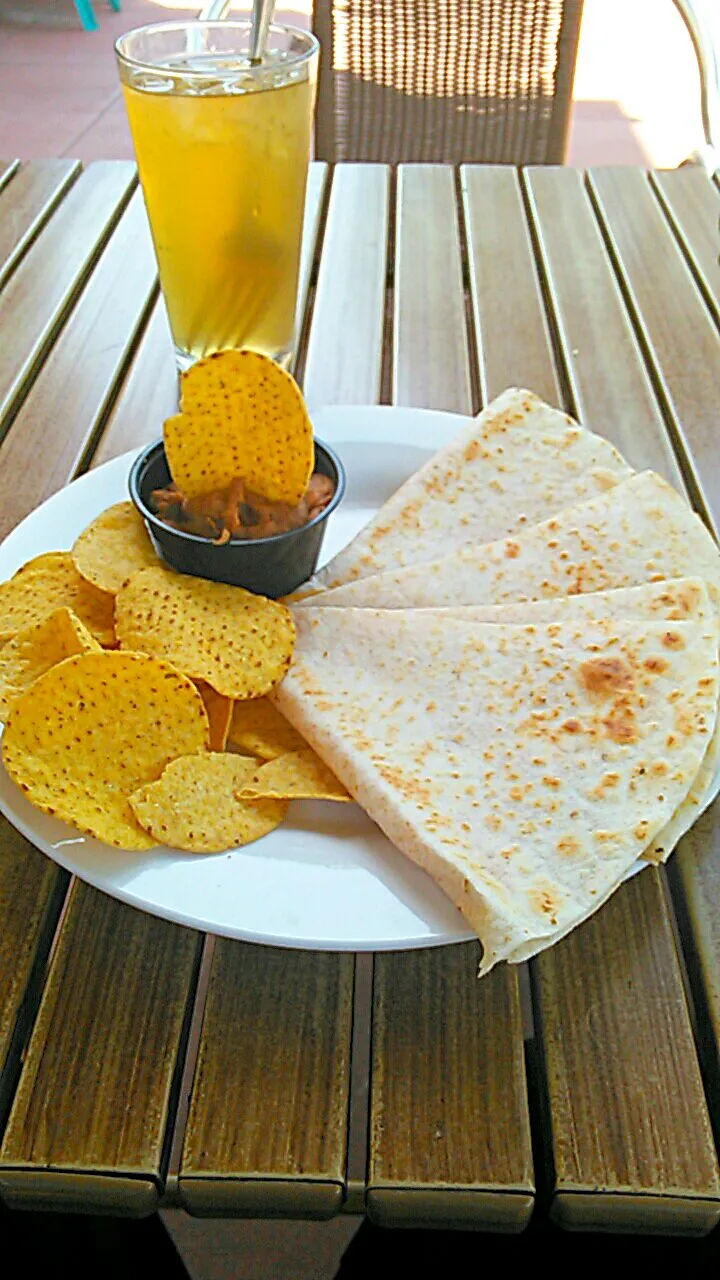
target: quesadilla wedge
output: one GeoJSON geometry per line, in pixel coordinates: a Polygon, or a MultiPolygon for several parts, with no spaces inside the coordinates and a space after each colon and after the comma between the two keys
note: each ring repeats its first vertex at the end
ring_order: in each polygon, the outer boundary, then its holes
{"type": "MultiPolygon", "coordinates": [[[[712,626],[712,618],[717,618],[720,638],[720,618],[710,600],[706,586],[701,579],[688,577],[641,584],[637,586],[536,601],[528,601],[499,605],[456,606],[426,611],[436,615],[445,614],[469,621],[508,623],[552,622],[582,616],[593,619],[655,619],[704,621],[712,626]]],[[[688,793],[668,823],[641,856],[647,862],[658,863],[666,861],[680,840],[718,793],[720,769],[720,717],[718,719],[704,758],[688,793]]]]}
{"type": "Polygon", "coordinates": [[[493,401],[477,418],[468,423],[448,446],[438,451],[402,485],[357,537],[311,580],[302,591],[324,589],[389,569],[431,560],[463,544],[493,541],[541,520],[560,509],[590,499],[633,473],[614,446],[526,390],[511,388],[493,401]]]}
{"type": "Polygon", "coordinates": [[[666,862],[682,838],[718,794],[718,776],[720,772],[720,720],[719,716],[699,769],[686,796],[666,824],[654,838],[642,855],[642,860],[654,864],[666,862]]]}
{"type": "Polygon", "coordinates": [[[292,669],[271,697],[399,850],[429,872],[470,923],[483,944],[482,973],[500,961],[545,948],[593,912],[675,813],[697,774],[716,723],[718,695],[717,623],[568,619],[553,623],[489,624],[404,610],[296,609],[297,645],[292,669]]]}
{"type": "MultiPolygon", "coordinates": [[[[485,605],[462,605],[422,609],[416,611],[457,617],[466,621],[518,623],[555,622],[567,617],[585,616],[594,620],[632,618],[699,621],[711,618],[716,612],[705,583],[701,577],[689,576],[576,595],[555,597],[546,599],[485,605]]],[[[317,601],[317,607],[323,607],[325,600],[317,601]]]]}
{"type": "MultiPolygon", "coordinates": [[[[611,619],[655,619],[701,621],[710,626],[716,618],[720,643],[720,619],[711,602],[705,584],[698,578],[683,578],[606,591],[546,600],[484,606],[461,606],[428,612],[456,617],[466,621],[531,623],[540,621],[551,622],[568,618],[611,619]]],[[[687,795],[669,821],[641,856],[644,861],[658,863],[666,861],[680,840],[718,793],[720,782],[720,716],[697,774],[687,795]]]]}
{"type": "Polygon", "coordinates": [[[704,578],[715,608],[720,608],[720,551],[704,525],[685,500],[658,475],[648,470],[631,476],[600,496],[559,513],[508,538],[479,546],[463,547],[435,561],[374,575],[298,602],[296,609],[321,603],[325,607],[349,606],[388,609],[506,603],[566,596],[641,584],[693,574],[704,578]]]}

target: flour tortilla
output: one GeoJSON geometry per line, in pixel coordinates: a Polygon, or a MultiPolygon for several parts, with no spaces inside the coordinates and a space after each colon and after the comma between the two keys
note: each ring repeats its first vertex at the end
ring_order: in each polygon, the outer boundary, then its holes
{"type": "Polygon", "coordinates": [[[506,603],[567,596],[692,575],[705,579],[714,606],[720,609],[720,551],[706,528],[684,500],[657,474],[648,470],[630,477],[595,499],[566,510],[509,538],[476,547],[462,548],[434,562],[378,574],[298,602],[297,609],[320,603],[328,607],[350,606],[388,609],[506,603]]]}
{"type": "Polygon", "coordinates": [[[292,669],[271,697],[397,847],[430,874],[469,921],[483,943],[482,973],[501,961],[541,951],[588,916],[606,899],[679,807],[697,773],[716,723],[718,692],[717,625],[698,622],[565,620],[531,625],[478,623],[414,612],[322,608],[297,610],[297,646],[292,669]]]}
{"type": "MultiPolygon", "coordinates": [[[[467,621],[517,623],[555,622],[567,617],[585,616],[593,620],[610,619],[664,619],[668,621],[704,621],[716,615],[705,582],[695,575],[632,586],[548,599],[485,605],[462,605],[437,608],[417,609],[418,613],[426,612],[435,616],[445,615],[467,621]]],[[[327,596],[312,603],[319,607],[331,599],[327,596]]]]}
{"type": "Polygon", "coordinates": [[[686,796],[668,822],[657,835],[642,855],[643,861],[655,864],[666,862],[679,842],[718,794],[718,775],[720,771],[720,715],[697,774],[686,796]]]}
{"type": "MultiPolygon", "coordinates": [[[[437,616],[444,614],[469,621],[503,623],[514,622],[519,623],[556,622],[564,618],[613,619],[641,619],[692,620],[712,625],[712,619],[717,618],[720,638],[720,620],[710,600],[706,585],[701,579],[688,577],[581,595],[499,605],[459,606],[444,609],[415,611],[437,616]]],[[[655,863],[666,862],[677,844],[717,795],[720,775],[720,716],[701,764],[688,793],[666,826],[642,854],[642,861],[655,863]]]]}
{"type": "MultiPolygon", "coordinates": [[[[461,618],[466,621],[535,623],[559,621],[564,618],[612,619],[641,619],[692,620],[712,625],[713,618],[718,618],[702,579],[684,578],[613,590],[547,600],[488,606],[461,606],[440,610],[416,611],[461,618]]],[[[678,842],[717,795],[720,770],[720,722],[719,718],[700,767],[687,795],[668,823],[641,856],[644,862],[658,863],[667,861],[678,842]]]]}
{"type": "Polygon", "coordinates": [[[310,589],[324,589],[389,569],[431,560],[459,545],[495,540],[539,521],[562,508],[596,496],[633,472],[611,443],[584,428],[528,391],[513,388],[503,393],[402,485],[357,537],[311,580],[310,589]]]}

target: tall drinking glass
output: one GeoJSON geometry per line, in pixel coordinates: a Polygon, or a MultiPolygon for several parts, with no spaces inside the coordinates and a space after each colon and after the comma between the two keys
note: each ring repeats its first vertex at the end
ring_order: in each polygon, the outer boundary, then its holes
{"type": "Polygon", "coordinates": [[[255,64],[249,57],[250,23],[246,21],[160,23],[132,31],[117,40],[116,55],[179,368],[220,349],[250,347],[286,364],[293,348],[300,251],[319,47],[312,33],[280,25],[271,26],[263,59],[255,64]]]}

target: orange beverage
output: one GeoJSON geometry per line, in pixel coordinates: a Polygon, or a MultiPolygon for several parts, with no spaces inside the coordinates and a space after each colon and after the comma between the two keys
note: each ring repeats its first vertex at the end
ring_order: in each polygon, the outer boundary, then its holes
{"type": "Polygon", "coordinates": [[[285,362],[292,351],[305,190],[310,151],[317,51],[313,36],[287,28],[271,28],[268,52],[259,66],[252,66],[243,50],[248,23],[161,24],[123,38],[118,47],[121,80],[168,313],[180,367],[226,347],[250,347],[285,362]],[[154,48],[154,63],[129,65],[122,44],[139,34],[165,31],[181,32],[188,48],[178,53],[154,48]],[[298,38],[301,56],[294,60],[284,37],[287,32],[298,38]]]}

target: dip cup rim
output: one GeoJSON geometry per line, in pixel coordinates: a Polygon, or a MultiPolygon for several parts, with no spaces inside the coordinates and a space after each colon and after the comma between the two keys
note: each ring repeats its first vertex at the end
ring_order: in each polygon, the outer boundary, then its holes
{"type": "MultiPolygon", "coordinates": [[[[157,31],[208,30],[241,30],[245,33],[250,31],[252,24],[251,19],[204,20],[196,19],[177,19],[144,24],[126,31],[115,40],[113,48],[118,61],[133,71],[157,72],[160,68],[158,63],[134,58],[123,49],[123,43],[135,37],[157,31]]],[[[272,22],[268,30],[268,35],[274,31],[287,32],[300,36],[307,41],[307,48],[277,66],[277,70],[287,67],[296,67],[312,60],[320,50],[320,44],[314,33],[290,23],[272,22]]],[[[217,81],[218,70],[182,69],[182,75],[186,78],[201,81],[205,79],[217,81]]],[[[242,71],[249,73],[267,73],[269,66],[260,64],[256,67],[249,66],[242,71]]]]}
{"type": "MultiPolygon", "coordinates": [[[[294,537],[324,522],[337,507],[345,493],[346,483],[346,474],[344,466],[339,457],[327,443],[313,435],[314,445],[324,451],[334,468],[336,475],[336,484],[333,496],[325,508],[305,524],[273,535],[259,538],[234,538],[223,544],[217,544],[217,552],[223,552],[232,547],[272,545],[294,537]]],[[[165,453],[164,439],[160,438],[145,446],[136,457],[131,465],[128,480],[128,487],[131,499],[139,514],[155,528],[166,535],[172,535],[190,545],[196,544],[206,548],[214,546],[212,539],[176,528],[161,520],[143,500],[140,490],[139,476],[141,471],[153,458],[156,453],[165,453]]]]}

